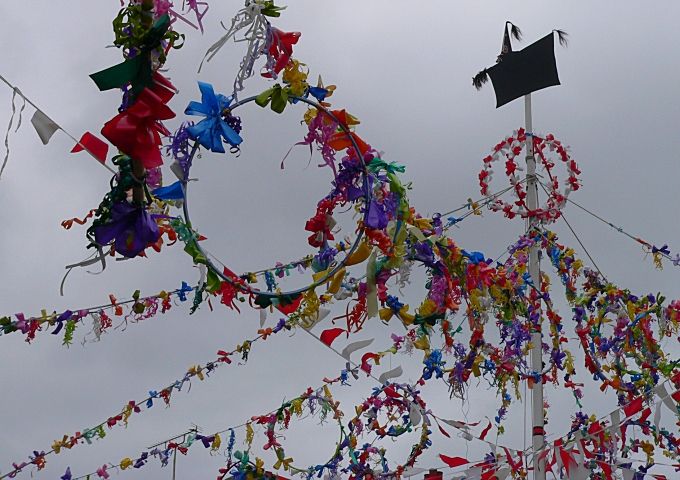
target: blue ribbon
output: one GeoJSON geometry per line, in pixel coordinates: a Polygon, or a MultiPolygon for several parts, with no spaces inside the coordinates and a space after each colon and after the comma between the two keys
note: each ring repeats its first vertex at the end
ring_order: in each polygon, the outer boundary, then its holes
{"type": "Polygon", "coordinates": [[[224,111],[228,109],[231,103],[232,99],[221,94],[215,94],[213,86],[211,84],[199,81],[198,83],[202,96],[201,103],[195,101],[191,101],[185,110],[185,114],[202,116],[206,117],[197,124],[187,128],[187,130],[191,138],[198,141],[201,145],[214,152],[221,153],[225,153],[222,138],[233,147],[237,147],[242,142],[242,138],[238,134],[222,117],[224,111]]]}
{"type": "Polygon", "coordinates": [[[157,198],[161,200],[180,200],[184,198],[184,193],[182,187],[181,181],[177,181],[171,185],[160,187],[152,191],[153,195],[157,198]]]}

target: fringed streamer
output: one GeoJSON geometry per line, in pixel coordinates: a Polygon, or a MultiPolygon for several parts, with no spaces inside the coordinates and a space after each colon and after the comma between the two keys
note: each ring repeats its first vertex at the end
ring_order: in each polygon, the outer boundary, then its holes
{"type": "Polygon", "coordinates": [[[197,71],[200,73],[204,62],[209,62],[232,37],[237,42],[247,42],[247,48],[234,82],[234,97],[244,89],[244,81],[253,76],[254,62],[264,53],[267,40],[267,32],[270,24],[261,12],[263,5],[251,4],[240,10],[231,21],[229,29],[221,22],[226,31],[224,35],[208,49],[197,71]],[[242,39],[236,39],[236,35],[245,29],[245,32],[242,39]]]}
{"type": "Polygon", "coordinates": [[[9,142],[9,137],[14,121],[16,114],[16,106],[15,102],[17,94],[21,97],[23,101],[21,107],[19,111],[19,116],[18,120],[17,125],[14,131],[16,133],[21,126],[22,118],[22,114],[25,108],[26,104],[26,100],[21,93],[18,88],[14,87],[12,97],[12,111],[7,129],[5,135],[4,144],[6,151],[0,171],[0,178],[1,178],[8,161],[10,153],[9,142]]]}

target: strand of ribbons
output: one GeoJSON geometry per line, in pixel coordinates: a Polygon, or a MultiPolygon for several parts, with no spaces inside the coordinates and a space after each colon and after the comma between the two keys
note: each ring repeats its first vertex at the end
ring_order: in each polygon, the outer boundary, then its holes
{"type": "Polygon", "coordinates": [[[174,392],[180,392],[185,384],[196,378],[202,381],[221,366],[232,363],[232,357],[239,356],[243,361],[247,361],[253,344],[260,341],[265,341],[271,336],[281,331],[291,329],[283,319],[273,328],[261,329],[256,337],[250,340],[245,340],[230,351],[219,350],[215,359],[204,364],[193,366],[187,370],[183,377],[164,387],[156,390],[150,390],[147,397],[138,401],[133,400],[127,403],[121,411],[94,426],[86,428],[71,435],[65,434],[62,439],[55,440],[51,449],[47,451],[34,451],[34,455],[29,458],[29,462],[13,463],[13,470],[1,476],[0,479],[8,477],[12,478],[28,466],[33,465],[40,469],[44,467],[47,455],[60,453],[64,449],[70,449],[78,445],[91,444],[93,439],[103,439],[106,435],[105,427],[111,428],[122,425],[127,426],[130,417],[134,414],[152,408],[155,400],[161,399],[168,406],[174,392]]]}
{"type": "MultiPolygon", "coordinates": [[[[312,392],[322,392],[323,397],[316,396],[317,400],[322,397],[326,406],[335,412],[336,417],[341,416],[337,403],[333,403],[331,394],[326,386],[339,382],[346,385],[347,371],[343,370],[338,378],[332,380],[324,379],[324,386],[314,389],[308,389],[303,395],[283,404],[285,405],[264,415],[252,417],[250,421],[234,427],[229,427],[209,435],[189,434],[187,440],[178,443],[172,442],[166,444],[164,448],[144,452],[134,459],[126,458],[112,468],[119,467],[124,470],[129,467],[142,468],[151,457],[158,457],[162,466],[166,465],[169,457],[174,450],[184,454],[188,453],[188,449],[200,441],[205,447],[215,451],[219,449],[222,442],[220,435],[244,426],[247,430],[246,437],[247,451],[234,453],[234,434],[231,435],[227,452],[229,459],[227,468],[219,470],[223,476],[234,468],[243,472],[252,471],[261,473],[264,462],[257,458],[253,463],[248,460],[253,438],[252,423],[266,426],[266,434],[270,447],[265,446],[265,450],[274,446],[279,463],[273,468],[296,473],[312,473],[292,466],[292,459],[286,457],[282,447],[275,439],[274,424],[279,423],[287,425],[291,413],[299,417],[302,413],[302,403],[315,396],[312,392]],[[232,463],[232,456],[239,460],[232,463]],[[288,413],[282,416],[282,412],[288,413]]],[[[494,445],[484,439],[489,429],[490,424],[477,438],[470,434],[470,427],[478,424],[469,425],[462,422],[447,420],[432,416],[439,422],[443,422],[464,433],[467,439],[478,438],[488,444],[494,445]]],[[[337,354],[345,358],[357,369],[363,367],[349,359],[352,353],[368,345],[366,341],[349,344],[342,352],[332,349],[337,354]]],[[[389,392],[388,398],[398,398],[399,396],[395,389],[400,387],[388,383],[389,376],[376,377],[369,373],[383,388],[389,392]]],[[[424,410],[421,415],[410,410],[407,414],[426,418],[433,414],[424,410]]],[[[104,475],[111,464],[107,464],[91,474],[104,475]]],[[[331,462],[325,465],[315,467],[315,471],[323,472],[331,462]]],[[[443,456],[447,464],[457,460],[450,457],[443,456]]],[[[363,405],[374,404],[374,400],[368,399],[363,405]]],[[[69,467],[66,476],[67,480],[71,478],[69,467]]],[[[447,436],[451,436],[440,426],[440,430],[447,436]]],[[[379,395],[374,391],[372,398],[377,399],[379,395]]],[[[422,378],[416,385],[425,383],[422,378]]],[[[347,444],[357,443],[351,441],[347,444]]],[[[404,389],[412,389],[412,386],[404,389]]],[[[358,415],[353,421],[357,421],[358,415]]],[[[393,431],[391,436],[395,436],[393,431]]]]}
{"type": "MultiPolygon", "coordinates": [[[[327,334],[328,331],[324,331],[324,334],[322,334],[321,340],[326,344],[330,346],[334,338],[333,335],[337,334],[334,330],[327,334]]],[[[364,358],[362,358],[362,369],[370,371],[370,369],[363,368],[366,362],[364,358]]],[[[375,359],[375,357],[379,358],[379,355],[373,354],[375,359]]],[[[546,238],[546,234],[541,237],[546,238]]],[[[403,340],[397,339],[398,342],[403,340]]],[[[540,238],[538,235],[536,238],[540,238]]],[[[554,254],[553,256],[552,258],[554,258],[554,254]]],[[[372,357],[368,357],[369,359],[372,357]]],[[[200,368],[198,371],[200,372],[200,368]]],[[[40,458],[37,459],[40,460],[40,458]]],[[[572,263],[573,265],[573,260],[572,263]]],[[[426,364],[427,366],[427,361],[426,364]]]]}
{"type": "Polygon", "coordinates": [[[654,263],[657,268],[662,269],[663,265],[661,259],[664,258],[668,260],[675,266],[680,266],[680,254],[673,255],[669,249],[668,244],[663,244],[660,248],[653,243],[643,239],[627,231],[623,228],[595,213],[581,204],[576,202],[571,199],[567,199],[567,202],[573,205],[592,217],[607,225],[616,231],[641,245],[646,249],[645,251],[653,255],[654,263]]]}
{"type": "MultiPolygon", "coordinates": [[[[507,464],[486,458],[484,462],[470,462],[460,457],[449,457],[445,455],[440,456],[443,462],[450,466],[473,465],[466,471],[466,475],[471,475],[491,472],[501,479],[509,473],[509,469],[502,469],[507,465],[517,469],[518,463],[512,460],[509,452],[519,455],[519,451],[499,446],[484,439],[491,425],[484,429],[481,435],[475,437],[469,434],[470,427],[478,424],[465,424],[461,422],[447,420],[432,416],[438,420],[460,430],[468,440],[475,438],[488,444],[494,450],[503,449],[507,458],[507,464]]],[[[210,447],[212,451],[219,449],[221,442],[218,435],[240,427],[230,427],[210,435],[190,435],[185,441],[167,444],[164,449],[156,449],[149,452],[145,451],[135,459],[126,458],[116,465],[107,464],[91,474],[107,474],[107,468],[120,468],[124,470],[129,467],[140,468],[152,457],[158,457],[162,465],[167,464],[167,460],[174,449],[186,454],[191,446],[196,442],[200,441],[206,449],[210,447]]],[[[560,464],[560,469],[564,465],[568,474],[572,471],[570,478],[579,478],[576,466],[584,463],[576,461],[573,450],[567,450],[561,439],[545,450],[546,456],[549,451],[554,451],[552,462],[548,465],[552,467],[556,462],[560,464]]],[[[370,342],[361,341],[348,345],[342,353],[330,347],[337,354],[345,358],[357,368],[361,368],[349,358],[351,353],[367,346],[370,342]]],[[[621,424],[617,423],[616,429],[625,428],[626,423],[631,422],[636,412],[634,406],[627,405],[622,408],[628,416],[621,424]]],[[[288,464],[282,463],[278,466],[296,473],[301,473],[290,466],[292,459],[286,459],[284,454],[283,459],[288,460],[288,464]]],[[[591,430],[580,438],[582,442],[597,435],[601,432],[591,430]]],[[[325,384],[335,383],[339,378],[343,383],[347,372],[343,371],[338,379],[332,380],[324,379],[325,384]]],[[[262,468],[263,462],[256,458],[254,465],[255,470],[262,468]]],[[[379,379],[369,374],[374,379],[384,386],[388,377],[379,379]]],[[[247,461],[243,463],[241,454],[240,458],[241,468],[252,467],[247,461]]],[[[265,417],[269,418],[275,412],[271,412],[263,416],[253,418],[253,420],[265,417]]],[[[229,459],[232,455],[233,439],[230,442],[229,459]]],[[[446,437],[450,436],[439,425],[441,431],[446,437]]],[[[612,465],[599,461],[597,465],[612,465]]],[[[70,468],[65,475],[69,479],[70,468]]],[[[621,464],[616,464],[616,468],[622,468],[621,464]]],[[[239,426],[249,426],[248,422],[239,426]]],[[[229,471],[227,467],[221,474],[229,471]]],[[[624,472],[633,470],[623,468],[624,472]]],[[[524,456],[528,457],[528,452],[524,452],[524,456]]],[[[296,400],[292,400],[290,404],[294,404],[296,400]]],[[[252,433],[248,450],[252,441],[252,433]]],[[[327,399],[331,395],[326,393],[327,399]]],[[[319,340],[323,342],[321,338],[315,337],[319,340]]],[[[520,465],[522,457],[520,454],[520,465]]],[[[473,476],[469,478],[478,478],[473,476]]]]}
{"type": "Polygon", "coordinates": [[[124,322],[136,322],[148,319],[160,313],[164,314],[173,307],[173,299],[183,302],[187,302],[189,293],[197,291],[198,287],[189,286],[186,282],[182,282],[182,286],[178,289],[169,292],[163,291],[155,295],[142,297],[139,290],[135,291],[130,299],[119,302],[113,294],[109,295],[110,303],[92,307],[73,309],[67,309],[60,313],[54,312],[50,314],[44,308],[39,316],[27,317],[22,313],[15,314],[13,319],[9,316],[0,317],[0,335],[18,332],[26,335],[26,341],[30,343],[35,339],[38,333],[53,328],[52,334],[57,335],[64,330],[63,343],[66,347],[72,344],[75,330],[80,325],[84,324],[86,318],[93,317],[93,327],[90,333],[94,335],[95,342],[114,325],[110,314],[116,317],[124,318],[124,322]]]}

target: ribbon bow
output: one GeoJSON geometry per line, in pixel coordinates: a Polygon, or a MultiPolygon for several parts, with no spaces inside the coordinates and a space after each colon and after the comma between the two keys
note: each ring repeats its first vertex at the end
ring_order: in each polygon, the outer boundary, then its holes
{"type": "Polygon", "coordinates": [[[134,96],[153,84],[154,76],[151,59],[150,52],[159,46],[171,23],[169,14],[165,14],[158,19],[144,36],[141,43],[141,51],[135,56],[127,59],[121,63],[90,75],[100,91],[124,87],[127,83],[131,84],[131,92],[134,96]]]}
{"type": "Polygon", "coordinates": [[[659,253],[667,255],[670,255],[671,253],[669,249],[667,244],[665,244],[661,247],[652,246],[652,254],[659,253]]]}
{"type": "Polygon", "coordinates": [[[233,147],[237,147],[242,141],[236,130],[224,120],[223,115],[228,113],[232,98],[220,94],[216,95],[211,84],[199,81],[198,83],[202,96],[201,103],[192,100],[184,111],[186,115],[197,115],[207,117],[195,125],[188,127],[187,131],[190,137],[213,152],[226,153],[222,143],[222,138],[233,147]]]}
{"type": "Polygon", "coordinates": [[[162,125],[161,120],[167,120],[175,117],[175,113],[165,104],[168,100],[149,89],[144,89],[131,107],[120,113],[104,125],[101,132],[111,143],[129,156],[142,162],[145,168],[149,169],[162,165],[162,159],[160,151],[161,141],[160,134],[169,135],[169,131],[162,125]]]}
{"type": "Polygon", "coordinates": [[[105,480],[110,478],[110,476],[107,472],[108,467],[107,465],[103,465],[103,466],[98,469],[97,468],[96,474],[101,478],[105,479],[105,480]]]}
{"type": "Polygon", "coordinates": [[[147,246],[156,242],[160,236],[157,224],[143,207],[131,204],[126,201],[122,201],[114,204],[111,210],[111,221],[107,224],[95,227],[94,232],[95,241],[100,245],[106,245],[113,241],[115,250],[122,255],[129,258],[133,258],[143,251],[147,246]]]}
{"type": "Polygon", "coordinates": [[[278,83],[271,88],[258,95],[255,100],[256,104],[264,108],[271,102],[271,110],[279,114],[284,111],[288,101],[289,95],[288,90],[284,89],[278,83]]]}
{"type": "Polygon", "coordinates": [[[289,457],[285,457],[284,450],[281,448],[276,449],[277,461],[273,466],[274,469],[278,470],[283,466],[284,471],[288,471],[291,467],[293,459],[289,457]]]}
{"type": "Polygon", "coordinates": [[[298,41],[301,35],[301,32],[284,32],[272,26],[268,31],[268,40],[269,44],[268,57],[268,61],[262,76],[266,78],[273,78],[284,69],[290,60],[293,53],[293,47],[298,41]]]}

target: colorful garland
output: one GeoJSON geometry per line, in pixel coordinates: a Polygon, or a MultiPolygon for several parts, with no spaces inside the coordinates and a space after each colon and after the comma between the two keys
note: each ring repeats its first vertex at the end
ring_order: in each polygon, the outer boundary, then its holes
{"type": "Polygon", "coordinates": [[[579,177],[580,173],[575,161],[571,159],[567,150],[551,133],[544,138],[526,132],[522,127],[510,136],[504,139],[495,146],[492,153],[483,159],[484,167],[479,176],[479,182],[482,195],[489,197],[489,186],[493,177],[493,164],[503,158],[505,159],[505,173],[508,177],[517,200],[512,204],[498,199],[492,202],[490,209],[494,211],[502,211],[507,218],[513,218],[518,215],[524,218],[536,218],[544,224],[552,223],[559,218],[562,210],[571,192],[580,189],[579,177]],[[550,181],[548,185],[548,197],[545,208],[529,209],[526,203],[526,191],[516,172],[521,169],[514,160],[526,149],[527,138],[530,138],[534,154],[538,156],[550,181]],[[555,152],[567,169],[568,177],[564,184],[564,188],[560,191],[560,183],[558,178],[551,173],[556,163],[549,159],[545,152],[546,148],[551,152],[555,152]]]}

